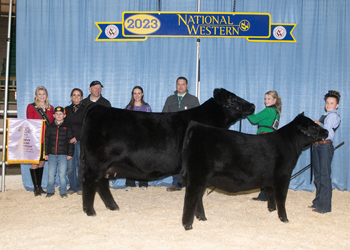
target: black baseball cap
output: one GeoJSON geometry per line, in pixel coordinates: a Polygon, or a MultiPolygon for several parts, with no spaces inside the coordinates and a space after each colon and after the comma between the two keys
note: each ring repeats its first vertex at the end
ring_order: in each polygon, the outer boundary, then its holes
{"type": "Polygon", "coordinates": [[[55,108],[55,112],[53,113],[59,112],[63,112],[61,113],[66,114],[65,109],[62,107],[59,106],[55,108]]]}
{"type": "Polygon", "coordinates": [[[94,86],[99,84],[99,86],[100,84],[103,89],[103,86],[100,81],[94,81],[90,83],[90,87],[94,86]]]}

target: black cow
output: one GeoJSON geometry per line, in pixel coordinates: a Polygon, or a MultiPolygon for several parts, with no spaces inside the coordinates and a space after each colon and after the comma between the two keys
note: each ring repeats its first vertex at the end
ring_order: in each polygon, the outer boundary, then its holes
{"type": "Polygon", "coordinates": [[[200,106],[192,109],[173,113],[151,113],[132,111],[114,108],[108,108],[97,105],[89,108],[85,115],[81,143],[81,159],[79,176],[82,181],[83,201],[83,210],[90,216],[96,214],[93,206],[95,193],[98,192],[106,207],[112,210],[117,210],[118,206],[114,200],[109,189],[108,178],[128,178],[140,180],[150,180],[181,172],[181,152],[185,133],[188,125],[191,120],[227,129],[238,120],[254,112],[255,106],[225,89],[214,89],[214,96],[200,106]]]}
{"type": "Polygon", "coordinates": [[[186,184],[186,191],[184,203],[182,223],[186,230],[192,229],[194,215],[200,220],[206,220],[202,199],[203,193],[208,185],[230,192],[245,191],[260,188],[264,188],[268,201],[268,208],[270,212],[276,210],[276,202],[280,220],[288,223],[285,207],[286,198],[292,172],[303,149],[312,143],[327,138],[328,132],[301,113],[293,121],[275,132],[258,135],[251,135],[212,127],[194,122],[189,124],[184,141],[182,156],[183,164],[179,180],[186,184]]]}

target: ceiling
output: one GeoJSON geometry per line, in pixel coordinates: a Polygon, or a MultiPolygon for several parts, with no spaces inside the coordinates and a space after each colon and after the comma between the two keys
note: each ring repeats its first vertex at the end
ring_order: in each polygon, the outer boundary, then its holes
{"type": "MultiPolygon", "coordinates": [[[[9,13],[9,6],[10,0],[0,0],[0,7],[1,5],[0,13],[1,17],[8,17],[9,13]]],[[[15,17],[16,13],[15,14],[16,10],[16,0],[13,0],[12,3],[12,16],[15,17]]]]}

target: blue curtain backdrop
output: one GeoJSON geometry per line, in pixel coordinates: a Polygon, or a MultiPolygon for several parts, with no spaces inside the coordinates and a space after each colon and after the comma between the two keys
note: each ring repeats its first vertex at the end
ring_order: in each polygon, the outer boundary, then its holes
{"type": "MultiPolygon", "coordinates": [[[[53,1],[37,0],[17,1],[17,53],[18,118],[25,118],[26,106],[33,101],[35,88],[40,85],[48,87],[50,103],[54,106],[66,106],[70,104],[70,92],[75,87],[82,88],[85,98],[89,93],[88,88],[91,81],[100,80],[104,86],[102,95],[111,101],[113,107],[124,108],[131,98],[131,90],[136,84],[144,87],[145,101],[151,105],[153,112],[161,112],[166,99],[175,89],[175,82],[178,76],[186,76],[189,81],[189,92],[195,95],[196,61],[196,38],[150,38],[142,42],[95,42],[99,31],[94,22],[122,22],[122,11],[158,11],[158,0],[59,0],[53,1]]],[[[201,86],[200,91],[201,103],[211,97],[214,88],[223,87],[256,104],[256,113],[264,108],[264,93],[272,89],[277,91],[282,99],[282,110],[280,126],[287,124],[298,114],[305,111],[305,115],[313,119],[318,119],[324,112],[323,96],[330,89],[338,90],[342,96],[339,109],[342,122],[336,134],[334,146],[345,140],[345,145],[335,152],[332,167],[333,187],[342,190],[350,190],[349,152],[349,116],[350,42],[350,4],[345,0],[252,0],[248,1],[236,0],[236,12],[271,13],[271,23],[297,23],[293,33],[297,43],[270,43],[250,42],[242,38],[201,38],[200,48],[201,66],[201,86]]],[[[161,0],[161,11],[179,11],[197,12],[197,0],[161,0]]],[[[201,12],[232,12],[234,0],[201,0],[201,12]]],[[[310,170],[291,181],[290,189],[314,191],[314,185],[310,183],[310,170]]],[[[294,174],[310,163],[309,151],[304,151],[294,171],[294,174]]],[[[26,189],[32,188],[28,165],[22,165],[23,182],[26,189]]],[[[244,119],[242,123],[242,132],[255,134],[257,129],[244,119]]],[[[152,183],[152,185],[170,185],[171,177],[152,183]]],[[[110,184],[116,189],[124,186],[123,179],[110,184]]],[[[238,131],[238,123],[231,128],[238,131]]],[[[46,186],[46,178],[42,183],[46,186]]]]}

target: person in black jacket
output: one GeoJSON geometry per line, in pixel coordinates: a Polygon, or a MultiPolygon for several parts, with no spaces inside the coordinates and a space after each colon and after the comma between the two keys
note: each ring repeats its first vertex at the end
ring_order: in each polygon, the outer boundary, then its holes
{"type": "Polygon", "coordinates": [[[101,95],[102,90],[103,86],[100,81],[94,81],[90,83],[90,85],[89,90],[91,94],[86,98],[83,101],[83,105],[86,107],[91,103],[95,102],[94,103],[102,105],[107,107],[111,107],[111,103],[101,95]]]}
{"type": "Polygon", "coordinates": [[[81,133],[83,122],[85,105],[82,102],[83,94],[82,90],[78,88],[74,88],[71,93],[72,104],[65,108],[66,114],[65,121],[71,126],[72,130],[72,138],[69,143],[73,143],[75,146],[74,154],[73,158],[68,161],[67,175],[69,182],[69,188],[66,194],[72,194],[76,192],[79,196],[82,194],[81,184],[78,178],[78,172],[80,161],[80,145],[81,133]]]}
{"type": "Polygon", "coordinates": [[[47,193],[46,197],[50,197],[54,195],[55,191],[55,187],[54,185],[56,172],[58,172],[59,179],[60,183],[59,191],[62,198],[67,198],[66,174],[67,170],[67,161],[73,157],[74,153],[74,144],[70,143],[70,141],[72,138],[72,128],[63,120],[66,116],[64,108],[60,107],[55,107],[54,120],[46,129],[45,140],[45,160],[48,160],[48,176],[47,193]]]}

